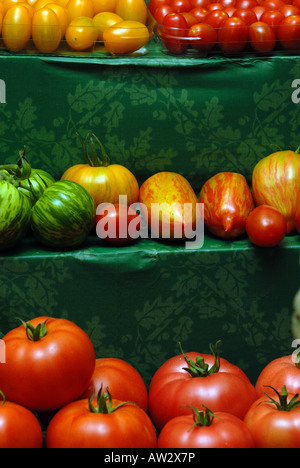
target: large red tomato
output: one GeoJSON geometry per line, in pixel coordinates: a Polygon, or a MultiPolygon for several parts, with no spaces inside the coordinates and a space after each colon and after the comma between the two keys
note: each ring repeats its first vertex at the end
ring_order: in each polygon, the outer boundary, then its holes
{"type": "Polygon", "coordinates": [[[200,192],[199,198],[199,202],[204,204],[204,216],[205,224],[209,231],[215,235],[222,238],[234,238],[239,236],[245,232],[245,225],[247,217],[254,208],[254,204],[251,192],[244,176],[240,174],[232,172],[221,172],[213,176],[205,182],[200,192]]]}
{"type": "Polygon", "coordinates": [[[286,235],[287,225],[284,215],[275,208],[267,205],[259,205],[250,213],[246,221],[246,231],[250,239],[255,245],[263,247],[274,247],[280,243],[286,235]]]}
{"type": "MultiPolygon", "coordinates": [[[[258,396],[263,396],[266,391],[266,386],[270,386],[274,388],[278,391],[281,391],[283,385],[285,385],[289,393],[300,393],[300,364],[297,363],[296,357],[293,353],[292,355],[283,356],[274,360],[267,364],[260,374],[255,385],[258,396]]],[[[267,391],[272,393],[272,389],[267,391]]]]}
{"type": "Polygon", "coordinates": [[[69,404],[57,412],[50,422],[47,429],[46,440],[47,448],[156,448],[157,444],[157,439],[155,429],[147,413],[142,409],[138,405],[117,400],[112,398],[108,391],[103,392],[101,388],[95,399],[89,398],[82,399],[69,404]]]}
{"type": "Polygon", "coordinates": [[[0,402],[0,448],[18,449],[23,448],[42,448],[43,444],[43,433],[39,422],[33,413],[29,410],[15,403],[6,400],[5,396],[0,390],[0,400],[3,399],[0,402]]]}
{"type": "Polygon", "coordinates": [[[125,361],[117,358],[98,358],[96,361],[96,365],[94,373],[86,391],[84,392],[83,397],[90,397],[94,394],[98,394],[101,387],[108,388],[112,398],[124,401],[130,401],[136,403],[146,412],[148,408],[148,395],[146,386],[140,374],[135,368],[125,361]]]}
{"type": "Polygon", "coordinates": [[[276,208],[286,217],[287,223],[287,234],[295,229],[295,223],[294,219],[296,210],[300,204],[300,156],[297,151],[286,150],[288,151],[278,151],[263,158],[255,165],[252,175],[252,193],[256,205],[270,205],[276,208]]]}
{"type": "Polygon", "coordinates": [[[173,357],[166,361],[156,372],[151,381],[149,389],[149,409],[153,422],[159,431],[167,422],[175,417],[189,414],[190,410],[187,405],[199,408],[204,405],[214,412],[220,411],[230,413],[242,419],[251,405],[257,398],[257,393],[248,378],[242,370],[219,356],[217,345],[216,350],[212,350],[212,354],[206,354],[200,355],[195,352],[191,352],[173,357]]]}
{"type": "MultiPolygon", "coordinates": [[[[252,434],[256,448],[300,448],[300,434],[299,430],[300,424],[300,399],[298,394],[288,393],[284,385],[280,392],[276,391],[274,396],[269,398],[265,395],[259,398],[249,409],[245,416],[244,421],[252,434]]],[[[269,394],[268,389],[265,393],[269,394]]]]}
{"type": "Polygon", "coordinates": [[[138,201],[139,187],[136,178],[130,170],[123,166],[118,164],[110,164],[110,160],[102,144],[95,135],[87,134],[85,142],[82,142],[85,153],[88,163],[75,165],[66,170],[60,179],[75,181],[84,187],[90,194],[93,198],[97,206],[101,203],[119,203],[119,196],[123,195],[127,197],[127,204],[130,205],[138,201]],[[95,154],[95,141],[99,144],[102,154],[102,162],[95,154]],[[92,150],[92,158],[88,153],[87,146],[89,140],[92,150]]]}
{"type": "Polygon", "coordinates": [[[86,389],[94,372],[95,364],[95,354],[93,346],[87,334],[74,323],[64,319],[57,319],[49,317],[38,317],[7,333],[2,339],[5,343],[6,363],[0,366],[0,388],[8,400],[13,401],[32,410],[39,411],[48,411],[56,409],[79,397],[86,389]]]}
{"type": "Polygon", "coordinates": [[[139,237],[141,228],[141,218],[133,207],[122,204],[102,204],[98,206],[96,214],[96,230],[98,237],[102,239],[109,244],[117,246],[124,245],[131,243],[139,237]]]}
{"type": "Polygon", "coordinates": [[[231,414],[223,412],[218,412],[214,413],[207,409],[201,411],[196,408],[192,408],[193,414],[176,417],[167,422],[160,432],[158,439],[158,448],[254,448],[254,444],[252,436],[247,426],[242,420],[231,414]]]}

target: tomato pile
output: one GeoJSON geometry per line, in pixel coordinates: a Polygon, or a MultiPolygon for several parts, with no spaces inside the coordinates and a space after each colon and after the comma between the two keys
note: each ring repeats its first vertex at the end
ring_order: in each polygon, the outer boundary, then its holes
{"type": "Polygon", "coordinates": [[[228,54],[238,54],[245,51],[268,54],[275,49],[298,51],[300,47],[300,0],[179,0],[150,0],[148,8],[158,23],[157,30],[163,44],[169,53],[179,55],[184,53],[190,49],[204,55],[213,50],[228,54]]]}
{"type": "Polygon", "coordinates": [[[0,448],[122,448],[300,448],[300,399],[298,394],[300,389],[300,373],[297,355],[280,357],[263,368],[254,387],[242,369],[220,357],[220,340],[214,346],[210,345],[210,353],[184,352],[180,344],[180,353],[163,362],[153,375],[148,389],[139,371],[123,359],[113,357],[97,358],[92,343],[86,333],[72,321],[45,316],[34,318],[26,322],[20,320],[20,325],[9,331],[2,339],[5,344],[6,358],[0,365],[0,448]]]}
{"type": "Polygon", "coordinates": [[[148,43],[152,36],[152,28],[148,26],[148,9],[144,0],[106,0],[102,1],[96,0],[0,0],[0,32],[4,48],[11,52],[17,52],[34,49],[43,54],[55,53],[60,47],[62,52],[66,50],[77,52],[92,51],[98,44],[104,46],[105,51],[115,55],[122,54],[130,54],[140,49],[148,43]]]}

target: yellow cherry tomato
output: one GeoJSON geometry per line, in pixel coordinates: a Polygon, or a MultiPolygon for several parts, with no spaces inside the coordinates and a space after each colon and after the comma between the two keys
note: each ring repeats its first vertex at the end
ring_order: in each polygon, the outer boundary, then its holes
{"type": "Polygon", "coordinates": [[[98,32],[98,39],[99,41],[103,41],[103,33],[105,29],[114,25],[124,20],[119,16],[114,13],[110,12],[101,12],[94,16],[93,21],[96,28],[98,32]]]}
{"type": "Polygon", "coordinates": [[[23,50],[26,46],[29,41],[31,34],[31,18],[29,13],[26,7],[20,4],[12,7],[7,11],[4,17],[2,27],[2,37],[5,47],[11,51],[15,52],[23,50]]]}
{"type": "Polygon", "coordinates": [[[69,1],[66,7],[69,17],[69,22],[78,17],[88,17],[93,18],[94,14],[94,10],[92,2],[92,0],[69,0],[69,1]]]}
{"type": "Polygon", "coordinates": [[[93,47],[97,39],[98,33],[93,22],[93,19],[88,17],[79,17],[72,20],[69,25],[66,31],[65,36],[66,41],[70,48],[76,51],[84,51],[93,47]]]}
{"type": "Polygon", "coordinates": [[[48,3],[46,8],[53,10],[56,15],[61,26],[62,33],[61,38],[63,39],[65,35],[65,32],[68,26],[69,22],[67,9],[64,7],[56,3],[48,3]]]}
{"type": "Polygon", "coordinates": [[[2,31],[3,14],[2,11],[1,13],[0,11],[0,35],[2,31]]]}
{"type": "Polygon", "coordinates": [[[43,53],[53,53],[58,47],[60,43],[62,35],[62,29],[57,16],[54,11],[48,8],[43,8],[36,11],[33,16],[32,23],[32,38],[35,45],[38,50],[43,53]]]}
{"type": "Polygon", "coordinates": [[[42,8],[45,8],[48,3],[50,3],[51,0],[38,0],[32,5],[34,9],[34,11],[36,11],[42,8]]]}
{"type": "Polygon", "coordinates": [[[93,5],[94,9],[94,15],[95,15],[101,12],[114,12],[116,7],[117,1],[118,0],[92,0],[93,5]]]}
{"type": "Polygon", "coordinates": [[[5,16],[6,13],[11,7],[16,5],[17,4],[25,3],[26,0],[3,0],[2,3],[3,12],[3,16],[5,16]]]}
{"type": "Polygon", "coordinates": [[[104,45],[107,51],[113,54],[119,55],[130,54],[138,50],[145,45],[149,41],[150,37],[148,29],[144,24],[136,21],[123,21],[113,26],[105,29],[103,35],[104,45]]]}
{"type": "Polygon", "coordinates": [[[115,13],[122,17],[125,20],[131,20],[140,22],[144,24],[148,23],[147,22],[148,14],[147,4],[146,6],[145,0],[118,0],[115,10],[115,13]]]}
{"type": "Polygon", "coordinates": [[[29,13],[31,18],[32,18],[34,13],[34,9],[33,6],[28,3],[23,3],[22,6],[26,7],[29,13]]]}

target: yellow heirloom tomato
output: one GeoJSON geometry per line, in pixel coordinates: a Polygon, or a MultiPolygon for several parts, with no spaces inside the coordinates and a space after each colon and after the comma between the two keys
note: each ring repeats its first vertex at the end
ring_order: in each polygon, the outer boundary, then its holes
{"type": "Polygon", "coordinates": [[[53,53],[58,47],[60,43],[62,35],[62,29],[57,16],[54,11],[49,8],[43,8],[36,11],[33,16],[32,23],[32,38],[35,45],[38,50],[43,53],[53,53]]]}
{"type": "Polygon", "coordinates": [[[117,0],[117,4],[115,9],[115,13],[122,17],[125,20],[131,20],[140,22],[146,25],[148,14],[148,9],[146,4],[144,0],[117,0]]]}
{"type": "Polygon", "coordinates": [[[72,20],[69,25],[67,29],[65,34],[65,38],[67,43],[73,50],[78,51],[82,51],[92,48],[97,39],[98,33],[93,22],[92,18],[86,17],[79,17],[72,20]]]}
{"type": "Polygon", "coordinates": [[[94,15],[94,9],[93,5],[92,0],[69,0],[66,7],[68,12],[69,18],[69,22],[70,22],[74,19],[80,17],[88,17],[92,18],[94,15]]]}
{"type": "Polygon", "coordinates": [[[103,41],[103,33],[105,29],[118,23],[124,20],[119,16],[112,12],[101,12],[96,15],[93,19],[94,24],[98,32],[98,39],[99,41],[103,41]]]}
{"type": "Polygon", "coordinates": [[[29,12],[26,7],[19,4],[10,8],[6,13],[3,20],[2,29],[2,36],[3,42],[6,48],[13,52],[20,51],[25,48],[31,36],[31,17],[29,12]]]}
{"type": "Polygon", "coordinates": [[[106,29],[103,34],[104,45],[108,52],[115,54],[129,54],[134,52],[138,50],[142,47],[148,42],[150,37],[148,29],[145,25],[139,22],[135,21],[123,21],[113,26],[106,29]]]}

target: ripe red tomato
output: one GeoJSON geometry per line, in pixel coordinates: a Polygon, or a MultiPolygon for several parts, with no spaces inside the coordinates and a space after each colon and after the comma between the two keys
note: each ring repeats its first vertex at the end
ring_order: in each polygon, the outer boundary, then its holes
{"type": "Polygon", "coordinates": [[[296,6],[295,5],[283,4],[279,9],[280,12],[284,14],[285,18],[286,17],[294,15],[299,15],[300,13],[300,9],[296,6]]]}
{"type": "Polygon", "coordinates": [[[229,16],[225,11],[221,10],[214,10],[208,12],[205,18],[205,23],[209,24],[210,25],[215,29],[221,27],[224,20],[229,18],[229,16]]]}
{"type": "Polygon", "coordinates": [[[269,10],[264,12],[261,16],[260,20],[265,23],[272,27],[274,31],[277,35],[278,27],[283,20],[284,19],[284,15],[278,10],[269,10]]]}
{"type": "Polygon", "coordinates": [[[92,344],[85,332],[74,323],[64,319],[57,319],[49,317],[38,317],[8,332],[2,339],[5,343],[6,355],[6,365],[0,365],[0,387],[8,400],[13,401],[29,409],[36,411],[48,411],[56,409],[79,397],[86,388],[92,376],[95,366],[95,352],[92,344]]]}
{"type": "Polygon", "coordinates": [[[250,213],[246,221],[246,231],[251,241],[256,245],[262,247],[273,247],[278,245],[284,238],[287,232],[287,224],[285,216],[274,207],[267,205],[259,205],[250,213]]]}
{"type": "Polygon", "coordinates": [[[237,9],[233,6],[227,6],[229,7],[225,7],[223,11],[227,13],[229,17],[233,17],[236,10],[237,9]]]}
{"type": "Polygon", "coordinates": [[[249,37],[250,43],[252,47],[256,52],[263,53],[267,53],[271,52],[274,48],[276,43],[276,36],[274,30],[267,24],[260,21],[252,23],[249,27],[249,37]]]}
{"type": "Polygon", "coordinates": [[[192,5],[192,9],[195,8],[205,8],[206,10],[207,6],[211,3],[211,0],[190,0],[190,1],[192,5]]]}
{"type": "Polygon", "coordinates": [[[224,8],[222,4],[218,2],[213,2],[207,5],[209,6],[206,7],[208,11],[223,10],[223,8],[224,8]]]}
{"type": "Polygon", "coordinates": [[[146,386],[140,374],[135,368],[125,361],[117,358],[98,358],[96,362],[94,373],[87,389],[82,396],[82,398],[89,398],[94,394],[98,394],[101,387],[108,388],[112,398],[122,401],[130,401],[135,403],[141,407],[146,412],[148,408],[148,395],[146,386]]]}
{"type": "Polygon", "coordinates": [[[220,411],[232,414],[242,419],[250,406],[257,398],[257,393],[247,377],[242,370],[219,356],[217,344],[216,350],[212,350],[212,354],[204,354],[200,356],[197,352],[192,352],[175,356],[164,362],[154,375],[151,381],[149,389],[149,409],[153,422],[159,431],[167,422],[175,417],[189,414],[189,405],[199,408],[204,405],[214,412],[220,411]]]}
{"type": "Polygon", "coordinates": [[[277,32],[278,38],[283,47],[288,50],[300,50],[300,15],[291,15],[293,16],[285,17],[284,19],[278,27],[277,32]]]}
{"type": "Polygon", "coordinates": [[[238,9],[250,9],[258,5],[258,4],[257,0],[237,0],[235,6],[238,9]]]}
{"type": "MultiPolygon", "coordinates": [[[[298,394],[288,393],[284,385],[280,393],[276,391],[276,395],[268,399],[265,395],[259,398],[249,409],[244,419],[244,421],[252,434],[256,448],[300,448],[300,434],[299,430],[300,422],[300,398],[298,394]]],[[[266,392],[269,396],[268,388],[266,392]]]]}
{"type": "Polygon", "coordinates": [[[208,14],[208,10],[207,10],[204,8],[200,7],[196,7],[191,10],[190,11],[191,14],[196,17],[198,23],[204,22],[204,20],[207,14],[208,14]]]}
{"type": "MultiPolygon", "coordinates": [[[[296,362],[295,356],[293,355],[283,356],[272,361],[266,365],[260,374],[255,385],[256,390],[259,397],[263,396],[266,390],[265,386],[271,386],[278,391],[281,391],[283,385],[285,385],[289,393],[300,393],[300,370],[299,366],[296,362]]],[[[272,389],[268,389],[269,395],[273,395],[272,389]]]]}
{"type": "Polygon", "coordinates": [[[198,21],[197,19],[192,13],[188,12],[183,12],[182,15],[185,19],[187,23],[188,28],[192,27],[194,24],[198,23],[198,21]]]}
{"type": "Polygon", "coordinates": [[[170,3],[169,3],[175,11],[177,13],[187,12],[191,10],[192,9],[192,5],[190,2],[190,0],[170,0],[170,3]]]}
{"type": "Polygon", "coordinates": [[[42,448],[43,444],[43,433],[39,422],[33,413],[29,410],[15,403],[6,400],[5,396],[0,390],[0,400],[2,396],[2,401],[0,401],[0,448],[12,449],[14,448],[18,449],[26,448],[42,448]]]}
{"type": "Polygon", "coordinates": [[[93,399],[82,399],[69,404],[60,409],[51,420],[48,426],[46,436],[46,442],[47,448],[156,448],[157,444],[157,439],[154,427],[149,417],[145,411],[141,409],[138,405],[117,400],[112,398],[109,392],[100,390],[97,396],[93,399]]]}
{"type": "Polygon", "coordinates": [[[148,8],[152,15],[154,16],[155,11],[158,7],[169,4],[169,1],[171,0],[150,0],[148,4],[148,8]]]}
{"type": "Polygon", "coordinates": [[[300,234],[300,207],[296,210],[295,217],[295,226],[298,233],[300,234]]]}
{"type": "Polygon", "coordinates": [[[263,4],[264,8],[269,11],[279,10],[279,8],[285,5],[284,1],[282,0],[267,0],[263,2],[263,4]]]}
{"type": "Polygon", "coordinates": [[[154,15],[153,15],[158,24],[162,25],[164,17],[168,14],[172,13],[176,13],[175,12],[174,8],[167,4],[165,5],[161,5],[155,10],[154,15]]]}
{"type": "Polygon", "coordinates": [[[254,448],[254,444],[252,436],[246,424],[240,419],[233,415],[223,412],[219,412],[213,413],[209,410],[201,411],[193,407],[193,414],[176,417],[167,422],[161,431],[158,438],[158,448],[254,448]]]}
{"type": "Polygon", "coordinates": [[[102,204],[98,206],[96,214],[96,231],[99,238],[112,245],[126,245],[136,240],[139,236],[141,228],[141,219],[139,215],[132,206],[128,206],[125,204],[102,204]]]}
{"type": "Polygon", "coordinates": [[[180,13],[172,13],[165,16],[163,20],[162,27],[160,32],[161,38],[165,46],[171,53],[176,54],[180,54],[184,53],[188,45],[188,41],[186,37],[189,28],[185,19],[180,13]]]}
{"type": "Polygon", "coordinates": [[[249,27],[253,22],[254,24],[257,20],[256,14],[250,9],[236,9],[234,13],[234,16],[239,18],[242,19],[249,27]]]}
{"type": "Polygon", "coordinates": [[[224,8],[231,7],[235,7],[236,3],[237,0],[220,0],[221,5],[222,4],[224,8]]]}
{"type": "Polygon", "coordinates": [[[210,24],[202,23],[197,23],[190,28],[188,35],[190,39],[191,46],[195,49],[199,51],[206,52],[213,48],[217,41],[217,33],[215,29],[210,24]]]}
{"type": "Polygon", "coordinates": [[[222,23],[222,28],[219,29],[218,34],[218,38],[220,47],[222,51],[228,54],[233,54],[241,52],[244,48],[247,42],[248,38],[248,29],[246,23],[242,19],[234,17],[230,17],[222,23]]]}
{"type": "Polygon", "coordinates": [[[258,5],[250,9],[256,14],[256,16],[258,21],[260,21],[262,14],[266,11],[267,11],[263,5],[258,5]]]}

